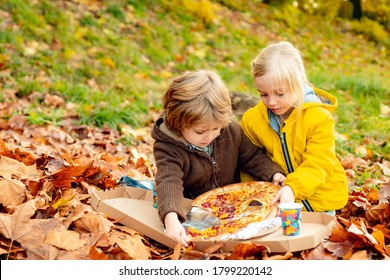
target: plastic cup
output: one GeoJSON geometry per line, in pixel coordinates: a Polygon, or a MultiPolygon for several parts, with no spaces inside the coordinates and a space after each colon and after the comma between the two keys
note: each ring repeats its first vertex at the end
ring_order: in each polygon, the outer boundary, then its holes
{"type": "Polygon", "coordinates": [[[283,235],[288,236],[295,236],[299,235],[300,232],[301,218],[302,209],[303,205],[299,203],[280,203],[278,206],[282,224],[283,235]]]}

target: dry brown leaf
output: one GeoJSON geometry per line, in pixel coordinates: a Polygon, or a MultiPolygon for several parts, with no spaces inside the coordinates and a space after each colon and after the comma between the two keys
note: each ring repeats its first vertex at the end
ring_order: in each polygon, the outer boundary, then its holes
{"type": "MultiPolygon", "coordinates": [[[[327,242],[325,243],[321,243],[315,248],[301,252],[301,257],[305,260],[337,260],[338,258],[336,254],[332,254],[331,251],[327,250],[325,246],[325,244],[333,244],[335,243],[327,242]]],[[[344,253],[343,253],[339,255],[344,255],[344,253]]]]}
{"type": "Polygon", "coordinates": [[[174,249],[174,251],[172,255],[171,256],[171,260],[178,260],[180,259],[182,246],[180,243],[177,243],[174,249]]]}
{"type": "Polygon", "coordinates": [[[48,233],[44,242],[51,245],[55,246],[61,249],[70,250],[75,250],[80,248],[84,246],[87,242],[86,240],[82,240],[80,239],[80,235],[78,232],[69,230],[60,231],[56,230],[53,230],[48,233]]]}
{"type": "Polygon", "coordinates": [[[293,257],[293,253],[291,252],[287,252],[284,254],[279,254],[271,256],[267,256],[267,257],[263,259],[267,260],[288,260],[292,258],[293,257]]]}
{"type": "Polygon", "coordinates": [[[35,165],[27,166],[23,163],[14,159],[4,156],[0,156],[0,176],[7,179],[20,179],[18,180],[26,179],[35,181],[39,181],[42,175],[42,171],[38,170],[37,169],[35,165]]]}
{"type": "Polygon", "coordinates": [[[257,255],[261,255],[262,252],[267,250],[268,251],[269,250],[266,246],[248,243],[242,243],[235,246],[231,255],[226,258],[229,260],[244,260],[250,257],[253,257],[257,255]]]}
{"type": "Polygon", "coordinates": [[[380,223],[381,224],[385,224],[390,221],[390,205],[388,204],[379,203],[379,204],[369,209],[365,212],[365,216],[369,224],[376,224],[380,223]]]}
{"type": "Polygon", "coordinates": [[[387,183],[382,185],[378,192],[378,198],[380,202],[385,203],[390,203],[390,183],[387,183]]]}
{"type": "Polygon", "coordinates": [[[30,219],[36,210],[35,204],[36,200],[31,200],[16,207],[15,211],[12,215],[6,214],[0,214],[0,233],[4,236],[12,241],[18,241],[26,249],[39,247],[44,240],[48,232],[54,228],[59,224],[59,219],[30,219]]]}
{"type": "Polygon", "coordinates": [[[51,182],[58,188],[72,188],[72,183],[76,183],[77,181],[77,177],[81,176],[89,166],[70,166],[64,168],[57,172],[51,175],[50,178],[51,182]]]}
{"type": "Polygon", "coordinates": [[[333,242],[342,242],[348,239],[348,234],[346,229],[336,220],[332,228],[332,231],[330,237],[329,235],[329,240],[333,242]]]}
{"type": "Polygon", "coordinates": [[[87,256],[87,259],[92,260],[109,260],[105,252],[103,252],[95,246],[92,246],[87,256]]]}
{"type": "Polygon", "coordinates": [[[44,99],[44,103],[55,108],[57,108],[63,106],[65,103],[64,99],[61,97],[57,95],[46,94],[44,99]]]}
{"type": "Polygon", "coordinates": [[[91,250],[95,245],[102,237],[104,234],[100,233],[94,234],[87,233],[87,234],[83,233],[81,234],[80,235],[80,240],[85,240],[86,244],[78,249],[74,250],[60,250],[60,251],[57,257],[58,260],[72,260],[89,259],[88,256],[89,255],[91,250]]]}
{"type": "Polygon", "coordinates": [[[374,230],[371,235],[372,235],[374,239],[375,239],[377,243],[374,244],[376,250],[383,256],[384,256],[385,248],[385,237],[382,231],[374,229],[374,230]]]}
{"type": "Polygon", "coordinates": [[[28,224],[30,221],[31,216],[35,213],[36,209],[35,204],[35,200],[31,200],[27,202],[16,207],[14,212],[12,215],[6,214],[0,214],[0,233],[6,237],[12,240],[17,240],[21,237],[26,234],[26,228],[29,228],[28,224]]]}
{"type": "Polygon", "coordinates": [[[336,258],[344,259],[353,252],[354,244],[350,242],[347,240],[348,241],[340,242],[325,242],[323,245],[323,249],[326,249],[328,253],[329,251],[332,255],[323,254],[325,259],[338,259],[336,258]]]}
{"type": "Polygon", "coordinates": [[[142,237],[138,235],[132,236],[126,233],[115,230],[109,234],[109,240],[112,245],[116,244],[125,252],[129,255],[129,257],[135,260],[148,260],[151,256],[149,248],[144,245],[142,241],[142,237]]]}
{"type": "Polygon", "coordinates": [[[4,179],[0,177],[0,203],[7,208],[12,208],[23,203],[25,201],[26,197],[26,189],[23,183],[17,180],[11,179],[4,179]]]}
{"type": "Polygon", "coordinates": [[[14,130],[16,130],[23,131],[27,124],[27,121],[26,116],[20,114],[16,114],[12,116],[9,121],[10,127],[14,130]]]}
{"type": "Polygon", "coordinates": [[[39,243],[38,245],[34,246],[30,245],[26,247],[27,260],[56,260],[61,250],[58,248],[52,245],[44,243],[39,243]]]}
{"type": "Polygon", "coordinates": [[[203,252],[195,250],[187,250],[189,251],[184,251],[181,257],[181,260],[203,260],[208,259],[208,256],[203,252]]]}
{"type": "Polygon", "coordinates": [[[62,224],[66,227],[64,228],[69,228],[70,225],[75,221],[83,217],[88,213],[94,212],[91,206],[83,203],[78,203],[80,204],[75,205],[71,212],[62,222],[62,224]]]}
{"type": "Polygon", "coordinates": [[[351,260],[367,260],[371,259],[369,258],[366,250],[362,250],[358,251],[352,254],[352,256],[348,259],[351,260]]]}
{"type": "Polygon", "coordinates": [[[106,218],[101,215],[97,213],[88,213],[79,219],[74,222],[74,224],[79,230],[82,229],[89,231],[87,232],[96,233],[109,233],[114,224],[106,218]]]}

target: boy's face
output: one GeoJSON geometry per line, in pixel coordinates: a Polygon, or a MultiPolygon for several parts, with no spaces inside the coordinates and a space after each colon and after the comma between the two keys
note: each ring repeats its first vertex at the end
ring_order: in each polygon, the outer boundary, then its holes
{"type": "Polygon", "coordinates": [[[220,134],[221,126],[221,125],[215,122],[211,122],[209,123],[202,123],[196,124],[189,128],[184,128],[181,132],[184,138],[190,143],[198,147],[203,148],[207,146],[220,134]]]}
{"type": "Polygon", "coordinates": [[[262,100],[266,107],[272,111],[276,115],[282,115],[290,109],[292,105],[291,97],[291,93],[289,87],[282,84],[277,85],[273,80],[273,79],[266,74],[266,75],[259,77],[255,78],[255,84],[257,89],[260,94],[262,100]]]}

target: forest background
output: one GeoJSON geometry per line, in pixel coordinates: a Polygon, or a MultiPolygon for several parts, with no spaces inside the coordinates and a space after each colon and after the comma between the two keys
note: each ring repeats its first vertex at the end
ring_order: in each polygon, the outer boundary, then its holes
{"type": "MultiPolygon", "coordinates": [[[[202,68],[214,69],[222,76],[232,94],[234,106],[239,119],[240,103],[234,101],[249,97],[252,103],[259,99],[250,74],[251,61],[264,46],[281,40],[290,41],[302,52],[310,81],[316,86],[337,95],[340,107],[336,110],[337,152],[345,168],[350,167],[349,174],[352,188],[368,186],[377,190],[385,183],[389,183],[390,135],[390,63],[389,56],[390,36],[390,6],[388,0],[343,1],[339,0],[282,0],[266,1],[222,0],[218,1],[200,0],[119,0],[115,1],[93,0],[50,1],[42,0],[0,0],[0,87],[2,154],[10,153],[9,148],[26,147],[26,127],[42,127],[53,134],[56,128],[79,133],[92,133],[95,140],[107,131],[114,131],[115,139],[112,144],[122,148],[134,158],[134,147],[144,152],[149,178],[153,176],[153,158],[151,154],[150,128],[161,109],[162,94],[173,78],[184,71],[202,68]],[[20,138],[10,135],[9,130],[20,133],[20,138]],[[381,168],[372,168],[374,162],[381,168]],[[356,165],[356,158],[363,160],[356,165]]],[[[12,213],[13,209],[2,200],[2,212],[12,213]]],[[[54,202],[66,204],[59,199],[63,194],[52,197],[54,202]]],[[[107,143],[94,144],[108,150],[107,143]]],[[[70,138],[61,134],[60,139],[66,142],[70,138]]],[[[15,245],[6,243],[9,248],[15,245]]],[[[70,147],[61,147],[64,151],[70,147]]]]}

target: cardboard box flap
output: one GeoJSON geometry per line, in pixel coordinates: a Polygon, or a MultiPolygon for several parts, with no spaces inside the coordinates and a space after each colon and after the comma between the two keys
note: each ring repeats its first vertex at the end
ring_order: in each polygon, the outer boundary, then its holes
{"type": "Polygon", "coordinates": [[[120,187],[113,189],[104,191],[100,190],[94,190],[91,195],[91,199],[90,203],[94,209],[98,209],[99,207],[99,203],[107,199],[114,198],[125,198],[150,201],[148,202],[153,203],[153,192],[149,190],[135,188],[129,187],[120,187]]]}
{"type": "MultiPolygon", "coordinates": [[[[153,207],[153,191],[131,187],[119,187],[114,189],[106,191],[101,191],[95,190],[91,195],[91,204],[94,209],[105,214],[111,218],[118,220],[118,222],[129,227],[169,247],[174,248],[178,242],[166,236],[164,232],[164,228],[158,214],[157,209],[153,207]]],[[[188,206],[188,201],[185,201],[184,206],[188,206]]]]}

